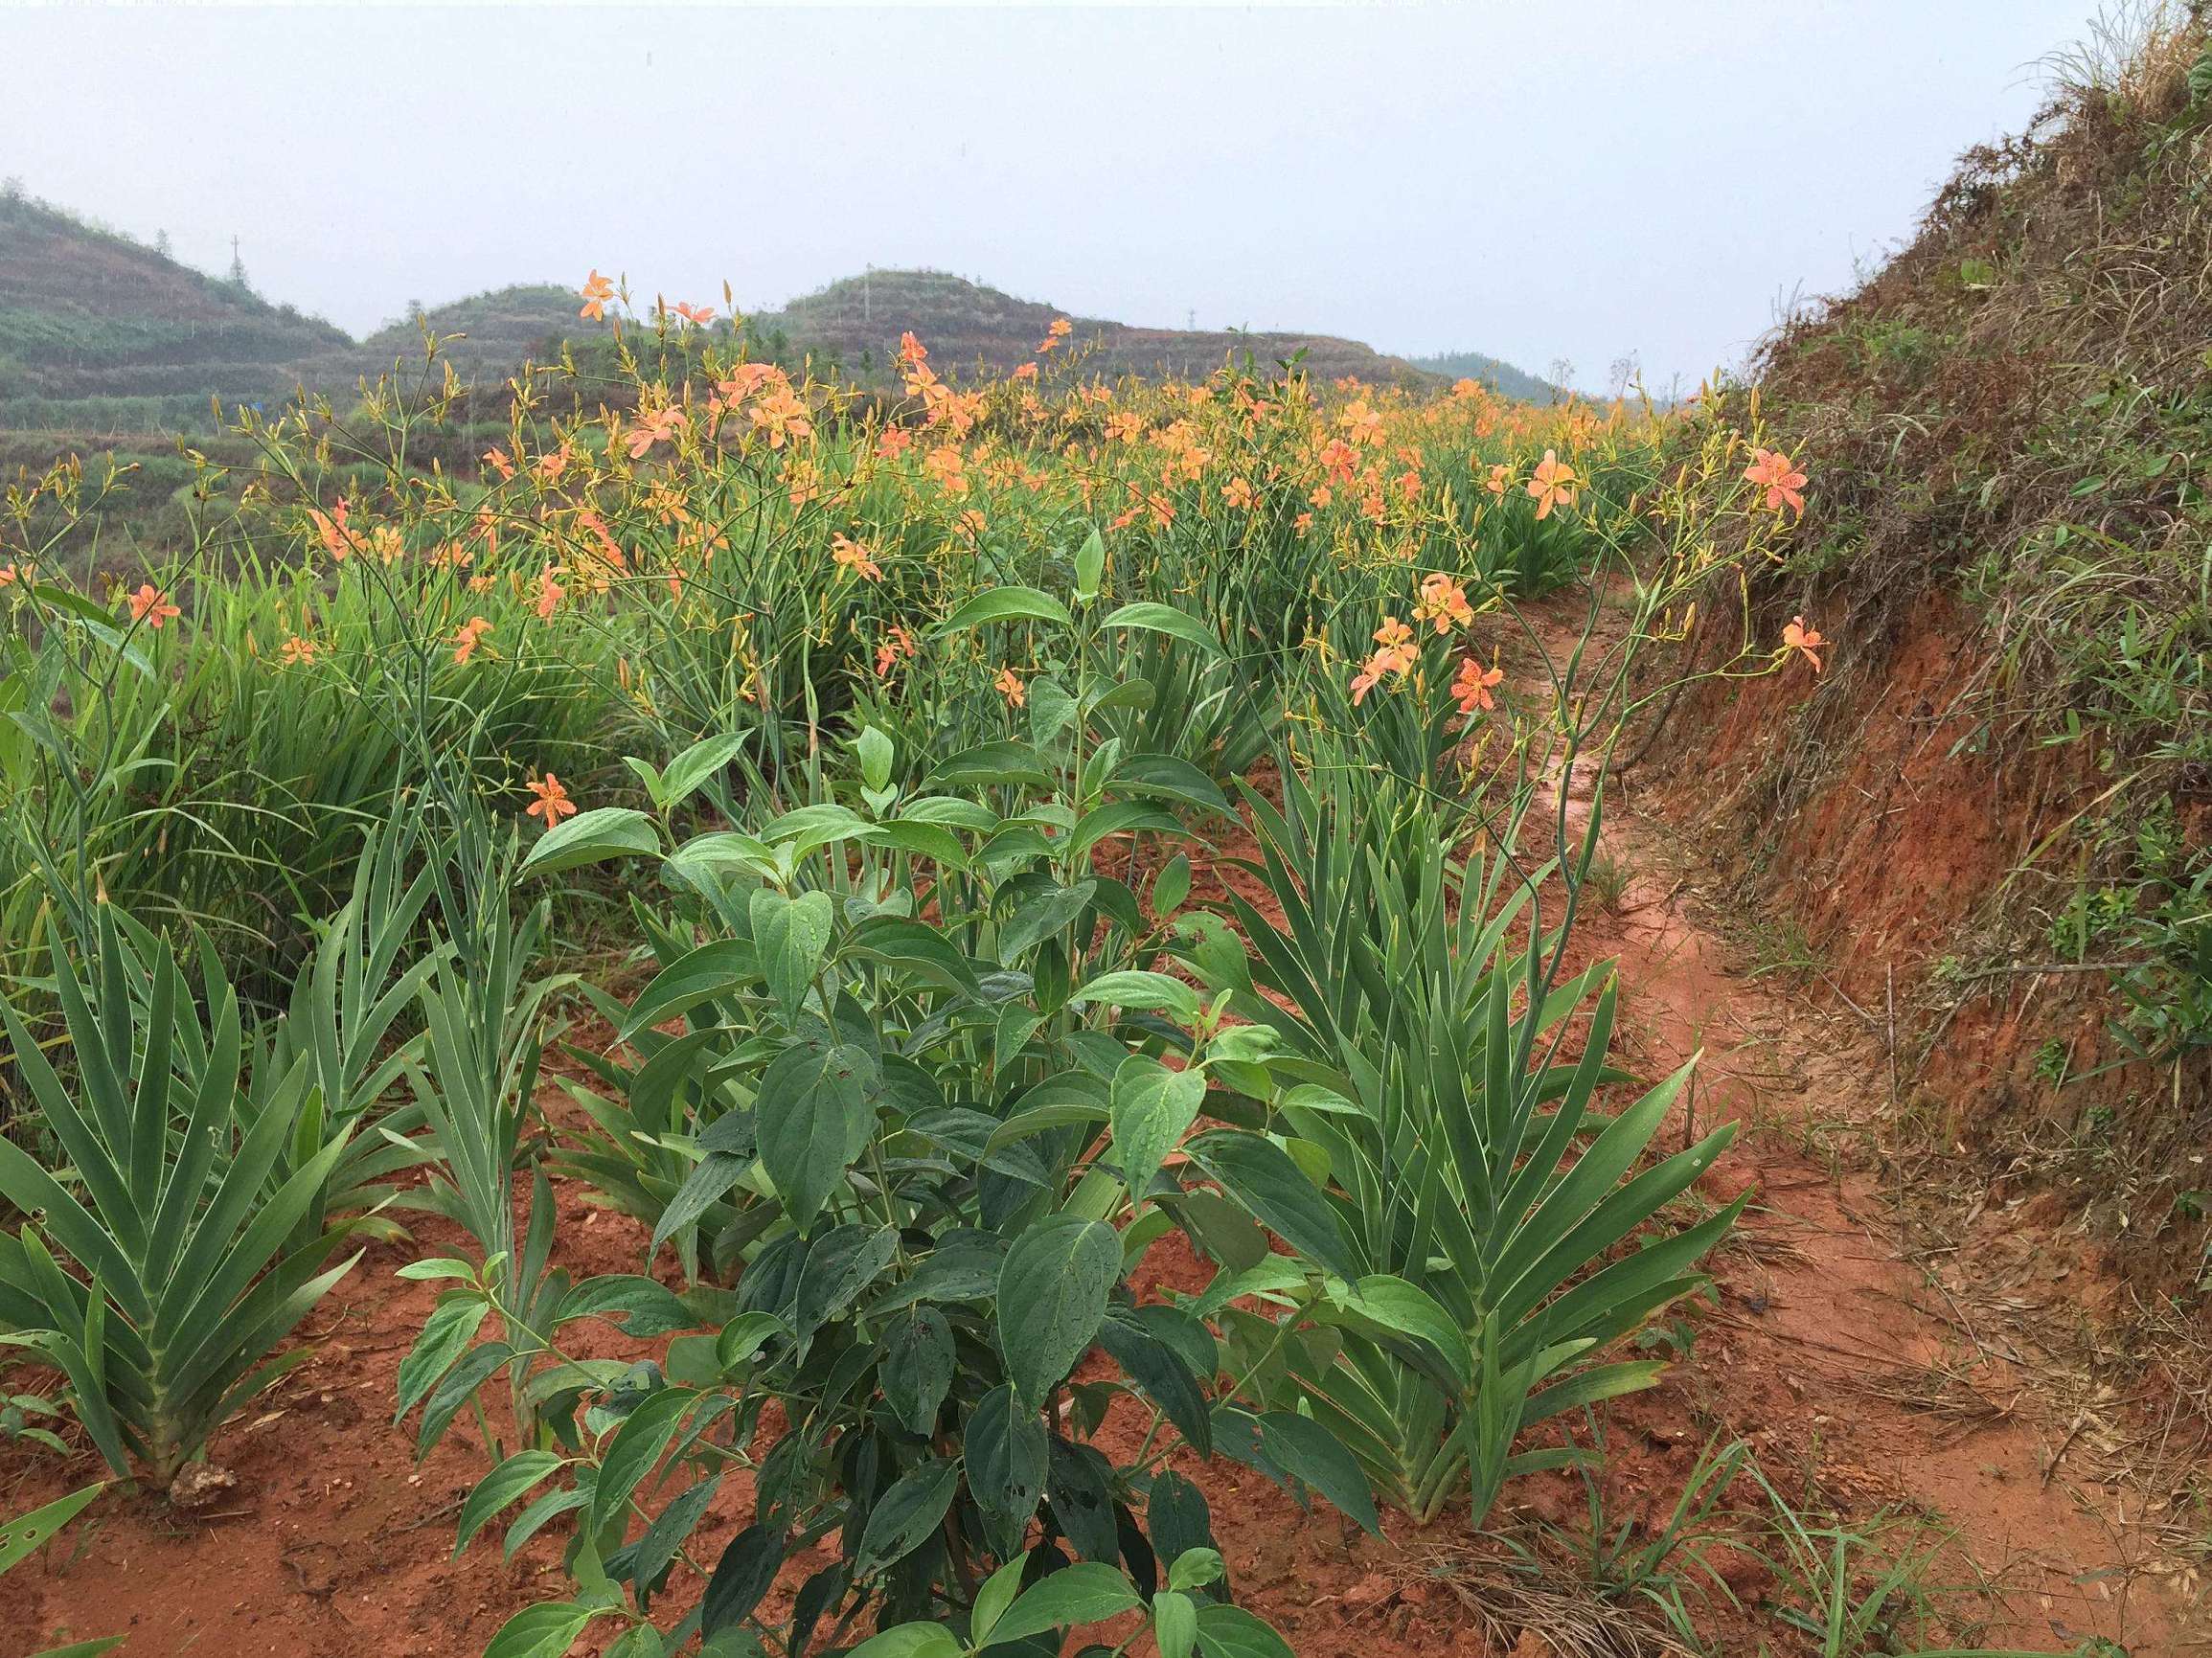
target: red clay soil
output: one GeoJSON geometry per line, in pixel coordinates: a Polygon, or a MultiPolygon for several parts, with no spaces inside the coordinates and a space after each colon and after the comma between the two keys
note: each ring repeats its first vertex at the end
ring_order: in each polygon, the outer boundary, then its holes
{"type": "MultiPolygon", "coordinates": [[[[1603,1487],[1609,1524],[1629,1519],[1639,1538],[1662,1526],[1701,1447],[1713,1434],[1744,1435],[1777,1488],[1863,1524],[1891,1510],[1957,1534],[1935,1579],[1956,1583],[1990,1575],[1988,1643],[2062,1653],[2102,1635],[2141,1658],[2194,1649],[2203,1641],[2127,1488],[2091,1480],[2084,1416],[2042,1395],[2044,1376],[2018,1333],[1974,1319],[1900,1238],[1886,1194],[1821,1148],[1883,1131],[1885,1051],[1864,1029],[1751,977],[1669,859],[1666,834],[1617,792],[1608,800],[1607,849],[1632,875],[1614,911],[1589,914],[1577,952],[1621,963],[1623,1061],[1655,1078],[1701,1047],[1707,1058],[1672,1136],[1737,1116],[1748,1130],[1704,1183],[1712,1203],[1755,1190],[1744,1229],[1713,1261],[1714,1305],[1690,1308],[1680,1362],[1662,1385],[1610,1410],[1603,1487]]],[[[376,1245],[302,1333],[310,1360],[216,1437],[210,1456],[239,1482],[210,1510],[187,1516],[157,1496],[110,1496],[48,1550],[0,1579],[0,1653],[119,1634],[129,1656],[472,1658],[517,1607],[565,1594],[557,1538],[545,1534],[503,1564],[493,1536],[452,1558],[453,1517],[488,1459],[464,1422],[417,1465],[410,1432],[390,1424],[396,1367],[428,1312],[436,1288],[395,1279],[400,1263],[458,1244],[441,1222],[424,1221],[413,1248],[376,1245]]],[[[1220,1461],[1199,1471],[1240,1600],[1275,1622],[1307,1658],[1474,1654],[1532,1658],[1570,1649],[1558,1626],[1486,1624],[1472,1590],[1485,1556],[1459,1512],[1423,1530],[1394,1518],[1388,1542],[1367,1538],[1323,1504],[1308,1514],[1262,1478],[1220,1461]]],[[[1707,1556],[1745,1609],[1719,1608],[1704,1620],[1711,1650],[1724,1654],[1807,1649],[1774,1616],[1788,1586],[1753,1556],[1720,1547],[1707,1556]]],[[[644,1232],[558,1179],[559,1257],[579,1273],[637,1269],[644,1232]]],[[[99,1475],[96,1465],[11,1448],[0,1459],[0,1512],[17,1512],[99,1475]]],[[[1567,1475],[1543,1475],[1509,1488],[1507,1517],[1574,1530],[1585,1522],[1583,1488],[1567,1475]]],[[[751,1505],[741,1476],[732,1476],[694,1552],[712,1559],[751,1505]]],[[[1194,1265],[1172,1239],[1149,1257],[1141,1282],[1190,1286],[1194,1265]]],[[[1243,882],[1238,872],[1203,870],[1200,894],[1243,882]]],[[[789,1569],[780,1597],[816,1563],[789,1569]]],[[[1109,1418],[1109,1438],[1138,1428],[1109,1418]]]]}

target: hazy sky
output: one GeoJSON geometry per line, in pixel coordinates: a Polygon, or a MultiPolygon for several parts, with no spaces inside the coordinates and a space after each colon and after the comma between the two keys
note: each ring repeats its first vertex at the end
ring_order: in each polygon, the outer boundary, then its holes
{"type": "Polygon", "coordinates": [[[34,193],[145,238],[166,228],[181,259],[219,272],[236,233],[257,287],[361,334],[404,309],[516,281],[579,282],[592,265],[674,298],[765,307],[873,263],[945,267],[1072,311],[1154,325],[1301,329],[1348,334],[1401,352],[1477,348],[1539,371],[1563,356],[1589,385],[1632,349],[1654,382],[1739,360],[1789,295],[1846,287],[1856,264],[1905,234],[1960,149],[2023,125],[2046,90],[2035,59],[2082,34],[2095,0],[1479,0],[1429,7],[790,11],[573,7],[13,10],[0,0],[0,168],[34,193]]]}

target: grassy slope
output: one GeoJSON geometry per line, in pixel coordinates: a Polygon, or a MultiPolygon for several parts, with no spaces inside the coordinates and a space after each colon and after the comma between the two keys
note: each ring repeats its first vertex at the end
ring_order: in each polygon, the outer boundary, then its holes
{"type": "Polygon", "coordinates": [[[1507,397],[1546,404],[1562,400],[1564,394],[1554,384],[1502,360],[1476,352],[1467,351],[1430,354],[1410,359],[1416,368],[1455,380],[1469,377],[1493,388],[1507,397]]]}

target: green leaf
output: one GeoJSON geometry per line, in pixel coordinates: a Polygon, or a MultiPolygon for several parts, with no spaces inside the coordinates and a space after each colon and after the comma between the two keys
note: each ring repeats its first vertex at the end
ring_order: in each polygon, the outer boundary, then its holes
{"type": "Polygon", "coordinates": [[[454,1556],[458,1556],[483,1526],[563,1464],[563,1459],[550,1450],[532,1449],[520,1451],[499,1464],[471,1490],[458,1517],[454,1556]]]}
{"type": "Polygon", "coordinates": [[[700,739],[671,760],[661,776],[658,788],[653,791],[656,806],[664,812],[685,801],[733,759],[747,743],[746,736],[733,734],[700,739]]]}
{"type": "Polygon", "coordinates": [[[1187,856],[1179,851],[1164,864],[1153,881],[1151,897],[1152,909],[1156,920],[1164,920],[1180,908],[1189,896],[1192,880],[1192,867],[1187,856]]]}
{"type": "Polygon", "coordinates": [[[1323,1195],[1285,1150],[1262,1135],[1234,1129],[1219,1129],[1196,1137],[1183,1147],[1192,1160],[1234,1200],[1303,1256],[1348,1281],[1361,1275],[1335,1214],[1323,1195]]]}
{"type": "Polygon", "coordinates": [[[1079,600],[1087,601],[1097,596],[1101,586],[1106,560],[1106,551],[1100,532],[1094,525],[1089,530],[1074,559],[1076,595],[1079,600]]]}
{"type": "MultiPolygon", "coordinates": [[[[935,788],[1009,786],[1042,790],[1051,787],[1052,781],[1033,746],[1009,739],[986,743],[959,752],[937,764],[928,777],[928,785],[935,788]]],[[[910,807],[905,815],[913,818],[917,813],[910,807]]]]}
{"type": "Polygon", "coordinates": [[[979,1649],[989,1646],[992,1629],[1020,1591],[1020,1581],[1028,1562],[1028,1554],[1016,1556],[998,1568],[975,1594],[970,1616],[970,1635],[973,1646],[979,1649]]]}
{"type": "Polygon", "coordinates": [[[762,1162],[796,1226],[809,1227],[868,1144],[876,1117],[862,1090],[867,1055],[848,1044],[821,1047],[804,1043],[786,1050],[764,1072],[755,1107],[762,1162]]]}
{"type": "Polygon", "coordinates": [[[883,1357],[879,1369],[880,1385],[887,1403],[908,1432],[924,1438],[932,1433],[950,1386],[955,1365],[955,1346],[948,1323],[935,1307],[920,1306],[897,1316],[883,1332],[883,1357]]]}
{"type": "Polygon", "coordinates": [[[398,1401],[394,1421],[399,1422],[461,1356],[490,1310],[487,1302],[474,1297],[446,1300],[435,1308],[399,1367],[397,1380],[398,1401]]]}
{"type": "Polygon", "coordinates": [[[1291,1647],[1266,1623],[1243,1608],[1225,1604],[1210,1604],[1199,1609],[1197,1616],[1197,1644],[1204,1658],[1296,1658],[1291,1647]]]}
{"type": "Polygon", "coordinates": [[[1197,647],[1217,659],[1225,659],[1225,653],[1216,633],[1195,617],[1161,602],[1144,601],[1126,604],[1103,620],[1102,627],[1142,629],[1171,636],[1197,647]]]}
{"type": "Polygon", "coordinates": [[[886,788],[890,783],[895,753],[895,746],[891,738],[874,725],[864,727],[854,744],[860,766],[863,784],[869,789],[879,790],[886,788]]]}
{"type": "Polygon", "coordinates": [[[1335,1298],[1341,1306],[1385,1329],[1411,1337],[1436,1349],[1464,1391],[1472,1384],[1472,1357],[1465,1332],[1434,1298],[1403,1279],[1386,1275],[1368,1275],[1354,1285],[1344,1286],[1335,1298]]]}
{"type": "Polygon", "coordinates": [[[608,1444],[593,1488],[589,1524],[595,1533],[627,1511],[627,1505],[640,1484],[653,1470],[670,1444],[684,1416],[696,1404],[700,1396],[693,1389],[669,1387],[648,1397],[621,1422],[608,1444]]]}
{"type": "Polygon", "coordinates": [[[767,1311],[755,1309],[741,1313],[725,1325],[717,1341],[717,1361],[724,1371],[731,1370],[750,1360],[770,1338],[790,1333],[781,1318],[767,1311]]]}
{"type": "Polygon", "coordinates": [[[485,1650],[484,1658],[563,1658],[589,1624],[606,1613],[606,1607],[579,1601],[546,1602],[518,1612],[500,1628],[485,1650]]]}
{"type": "Polygon", "coordinates": [[[1209,1586],[1225,1577],[1225,1564],[1220,1553],[1214,1548],[1200,1546],[1184,1549],[1175,1558],[1170,1567],[1169,1581],[1171,1588],[1181,1591],[1209,1586]]]}
{"type": "Polygon", "coordinates": [[[1049,1472],[1050,1441],[1039,1415],[1022,1407],[1010,1384],[1000,1384],[979,1399],[968,1420],[964,1447],[970,1491],[993,1526],[1001,1553],[1015,1552],[1043,1495],[1049,1472]]]}
{"type": "Polygon", "coordinates": [[[0,1572],[6,1572],[46,1543],[107,1488],[104,1482],[88,1486],[46,1505],[0,1524],[0,1572]]]}
{"type": "Polygon", "coordinates": [[[760,967],[787,1019],[795,1020],[823,960],[832,929],[835,909],[828,892],[810,891],[794,899],[765,887],[752,894],[750,919],[760,967]]]}
{"type": "Polygon", "coordinates": [[[1094,1003],[1132,1010],[1170,1011],[1183,1024],[1197,1024],[1203,1008],[1196,989],[1168,974],[1146,970],[1118,970],[1104,974],[1087,983],[1067,998],[1070,1004],[1094,1003]]]}
{"type": "Polygon", "coordinates": [[[700,1634],[708,1639],[724,1628],[740,1625],[751,1615],[771,1585],[787,1553],[782,1532],[766,1525],[755,1524],[739,1533],[726,1546],[712,1574],[702,1599],[700,1634]]]}
{"type": "Polygon", "coordinates": [[[1073,622],[1070,613],[1059,600],[1034,587],[1014,585],[993,588],[964,602],[931,631],[933,635],[942,635],[962,629],[1005,621],[1035,620],[1065,625],[1073,622]]]}
{"type": "Polygon", "coordinates": [[[1045,1577],[1017,1598],[992,1631],[993,1645],[1005,1645],[1059,1630],[1101,1622],[1141,1607],[1144,1602],[1121,1572],[1099,1562],[1073,1563],[1045,1577]]]}
{"type": "Polygon", "coordinates": [[[1207,1090],[1203,1073],[1188,1070],[1174,1071],[1149,1057],[1133,1054],[1119,1066],[1113,1080],[1109,1112],[1113,1153],[1132,1198],[1140,1198],[1169,1153],[1174,1149],[1199,1114],[1207,1090]]]}
{"type": "Polygon", "coordinates": [[[1189,1658],[1195,1648],[1197,1627],[1197,1608],[1190,1598],[1179,1591],[1169,1589],[1156,1593],[1152,1604],[1152,1617],[1158,1658],[1189,1658]]]}
{"type": "Polygon", "coordinates": [[[1038,1406],[1095,1341],[1123,1261],[1117,1237],[1109,1226],[1069,1215],[1053,1215],[1029,1227],[1013,1243],[998,1279],[999,1342],[1014,1387],[1027,1404],[1038,1406]]]}
{"type": "Polygon", "coordinates": [[[919,1623],[909,1623],[882,1631],[851,1649],[845,1658],[960,1658],[964,1651],[962,1645],[949,1631],[940,1625],[919,1623]]]}
{"type": "Polygon", "coordinates": [[[535,843],[517,870],[518,876],[548,874],[621,856],[658,853],[661,844],[658,829],[647,812],[626,807],[602,807],[584,811],[544,833],[535,843]]]}
{"type": "Polygon", "coordinates": [[[961,1481],[961,1464],[950,1459],[934,1459],[903,1473],[877,1501],[864,1527],[855,1568],[856,1577],[871,1578],[915,1550],[941,1525],[961,1481]]]}

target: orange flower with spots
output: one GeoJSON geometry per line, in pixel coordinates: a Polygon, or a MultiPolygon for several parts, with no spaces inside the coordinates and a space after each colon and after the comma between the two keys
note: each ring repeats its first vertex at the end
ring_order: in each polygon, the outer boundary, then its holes
{"type": "Polygon", "coordinates": [[[631,433],[628,440],[628,453],[631,460],[641,459],[657,443],[673,440],[678,432],[688,424],[688,418],[682,411],[672,406],[663,407],[640,414],[639,425],[631,433]]]}
{"type": "Polygon", "coordinates": [[[887,677],[901,659],[912,659],[917,653],[917,647],[911,635],[901,625],[892,624],[889,628],[888,636],[878,643],[875,659],[875,670],[878,677],[887,677]]]}
{"type": "Polygon", "coordinates": [[[480,615],[472,618],[459,627],[453,637],[455,647],[451,659],[455,665],[467,665],[477,650],[485,636],[493,631],[493,625],[480,615]]]}
{"type": "Polygon", "coordinates": [[[555,579],[554,565],[547,563],[541,570],[536,602],[536,611],[540,620],[551,620],[565,596],[565,590],[555,579]]]}
{"type": "Polygon", "coordinates": [[[1785,506],[1801,514],[1805,506],[1801,490],[1808,481],[1806,474],[1784,452],[1755,448],[1753,464],[1744,472],[1743,478],[1765,489],[1764,505],[1779,512],[1785,506]]]}
{"type": "Polygon", "coordinates": [[[1006,700],[1010,708],[1020,708],[1026,704],[1026,689],[1021,677],[1010,668],[1001,668],[994,678],[993,685],[1006,700]]]}
{"type": "Polygon", "coordinates": [[[1257,505],[1257,496],[1248,479],[1240,476],[1233,479],[1223,488],[1222,498],[1224,505],[1235,510],[1250,510],[1257,505]]]}
{"type": "Polygon", "coordinates": [[[1379,647],[1351,683],[1354,705],[1360,704],[1369,691],[1387,677],[1393,680],[1402,679],[1419,665],[1419,652],[1410,625],[1395,617],[1386,615],[1373,637],[1379,647]]]}
{"type": "Polygon", "coordinates": [[[298,635],[287,637],[281,652],[282,661],[288,667],[309,666],[321,655],[325,647],[317,642],[298,635]]]}
{"type": "Polygon", "coordinates": [[[1497,464],[1490,466],[1485,488],[1494,496],[1502,498],[1511,485],[1511,468],[1505,464],[1497,464]]]}
{"type": "Polygon", "coordinates": [[[1493,691],[1503,679],[1503,669],[1494,666],[1486,670],[1473,657],[1464,659],[1450,689],[1463,715],[1471,715],[1477,710],[1493,710],[1495,706],[1493,691]]]}
{"type": "Polygon", "coordinates": [[[1424,577],[1414,613],[1416,622],[1430,622],[1436,634],[1445,636],[1455,627],[1465,627],[1473,622],[1475,613],[1461,584],[1439,571],[1424,577]]]}
{"type": "Polygon", "coordinates": [[[1538,501],[1537,519],[1547,518],[1557,506],[1572,507],[1576,499],[1577,475],[1571,466],[1559,461],[1555,451],[1547,448],[1525,489],[1527,494],[1538,501]]]}
{"type": "Polygon", "coordinates": [[[133,623],[144,622],[151,629],[158,630],[169,621],[181,616],[180,608],[171,602],[166,592],[148,583],[142,583],[139,588],[126,596],[133,623]]]}
{"type": "Polygon", "coordinates": [[[897,459],[910,448],[913,443],[912,435],[906,428],[896,426],[885,427],[878,440],[875,451],[878,458],[887,460],[897,459]]]}
{"type": "Polygon", "coordinates": [[[832,550],[833,562],[841,569],[851,572],[867,580],[880,582],[885,578],[869,546],[839,534],[833,536],[832,550]]]}
{"type": "Polygon", "coordinates": [[[588,320],[604,320],[604,305],[615,296],[612,281],[593,268],[580,294],[584,303],[579,313],[580,317],[588,320]]]}
{"type": "Polygon", "coordinates": [[[563,817],[577,814],[580,809],[567,793],[565,787],[555,775],[549,772],[538,778],[530,780],[527,786],[536,798],[526,809],[526,815],[542,817],[545,829],[550,829],[556,827],[563,817]]]}
{"type": "Polygon", "coordinates": [[[1823,665],[1817,650],[1825,644],[1823,635],[1816,629],[1808,626],[1802,615],[1793,616],[1783,631],[1783,651],[1787,653],[1792,651],[1801,652],[1816,672],[1823,671],[1823,665]]]}

